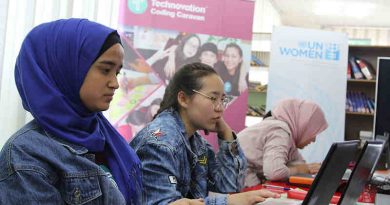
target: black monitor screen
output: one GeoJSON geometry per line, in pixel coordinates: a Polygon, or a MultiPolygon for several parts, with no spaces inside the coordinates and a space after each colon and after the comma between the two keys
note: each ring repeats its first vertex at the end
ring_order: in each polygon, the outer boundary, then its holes
{"type": "MultiPolygon", "coordinates": [[[[375,98],[376,105],[375,110],[374,129],[374,133],[375,139],[387,141],[387,137],[390,132],[390,111],[389,107],[390,103],[390,57],[379,57],[378,60],[377,71],[376,94],[376,100],[375,98]]],[[[390,154],[388,145],[386,145],[385,151],[380,164],[379,168],[388,168],[389,164],[390,157],[389,156],[390,154]]]]}
{"type": "Polygon", "coordinates": [[[345,190],[342,195],[338,204],[341,205],[345,205],[356,204],[357,201],[366,184],[370,179],[380,156],[385,142],[381,141],[368,141],[365,145],[362,150],[355,166],[349,179],[345,190]]]}
{"type": "Polygon", "coordinates": [[[303,205],[316,205],[329,204],[333,195],[338,187],[344,173],[348,166],[349,162],[355,159],[357,151],[358,141],[347,141],[343,142],[333,143],[321,166],[321,167],[312,184],[309,191],[306,196],[302,204],[303,205]]]}
{"type": "Polygon", "coordinates": [[[374,136],[380,135],[384,136],[384,132],[390,132],[390,108],[389,110],[390,102],[390,58],[378,58],[378,67],[377,72],[378,74],[377,78],[376,95],[376,101],[375,124],[375,131],[374,136]]]}

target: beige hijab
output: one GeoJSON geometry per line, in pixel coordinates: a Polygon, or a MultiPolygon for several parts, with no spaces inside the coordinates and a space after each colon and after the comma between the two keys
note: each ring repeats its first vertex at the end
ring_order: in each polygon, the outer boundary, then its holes
{"type": "Polygon", "coordinates": [[[279,120],[283,121],[287,123],[291,131],[293,140],[297,146],[300,142],[310,139],[313,141],[317,134],[318,134],[325,130],[328,126],[326,119],[322,110],[317,104],[311,101],[306,100],[292,99],[286,99],[278,102],[272,111],[272,116],[279,120]]]}

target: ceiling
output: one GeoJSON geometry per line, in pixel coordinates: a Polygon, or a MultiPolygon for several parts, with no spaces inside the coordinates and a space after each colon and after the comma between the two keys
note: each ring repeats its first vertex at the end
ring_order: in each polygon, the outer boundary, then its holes
{"type": "Polygon", "coordinates": [[[269,0],[275,9],[279,12],[283,25],[319,28],[325,26],[336,26],[359,27],[390,27],[390,0],[269,0]]]}

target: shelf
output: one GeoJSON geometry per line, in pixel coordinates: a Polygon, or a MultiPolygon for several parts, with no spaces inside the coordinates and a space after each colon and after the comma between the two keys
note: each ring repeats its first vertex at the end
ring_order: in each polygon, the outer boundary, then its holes
{"type": "Polygon", "coordinates": [[[379,46],[363,45],[349,45],[349,48],[352,49],[358,49],[356,48],[361,49],[369,50],[372,49],[370,50],[381,49],[389,49],[390,47],[388,46],[379,46]]]}
{"type": "Polygon", "coordinates": [[[372,113],[365,113],[355,112],[351,112],[347,111],[346,114],[348,115],[363,116],[372,116],[373,118],[374,114],[372,113]]]}
{"type": "MultiPolygon", "coordinates": [[[[370,113],[348,112],[346,110],[345,129],[345,140],[353,140],[360,139],[360,131],[364,130],[369,131],[373,131],[374,121],[374,114],[370,113]]],[[[372,66],[373,70],[378,71],[377,66],[377,61],[378,57],[389,56],[390,50],[390,46],[379,46],[357,45],[349,45],[348,56],[350,57],[354,56],[366,60],[372,66]]],[[[348,79],[347,82],[347,91],[351,91],[360,93],[364,93],[368,98],[375,99],[376,91],[376,80],[358,79],[348,79]]]]}
{"type": "Polygon", "coordinates": [[[347,82],[356,83],[376,83],[376,82],[375,78],[374,80],[358,79],[348,79],[347,82]]]}

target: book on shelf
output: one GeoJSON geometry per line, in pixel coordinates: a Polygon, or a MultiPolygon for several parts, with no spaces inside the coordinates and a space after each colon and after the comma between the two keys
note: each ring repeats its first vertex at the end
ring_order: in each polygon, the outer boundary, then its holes
{"type": "Polygon", "coordinates": [[[355,57],[351,57],[349,60],[349,61],[351,65],[352,74],[355,80],[356,79],[363,79],[363,75],[361,71],[359,66],[358,65],[355,60],[357,59],[355,57]]]}
{"type": "Polygon", "coordinates": [[[346,107],[346,111],[351,112],[361,113],[366,114],[373,114],[375,111],[374,104],[375,104],[373,99],[370,98],[362,92],[350,91],[347,92],[346,107]]]}
{"type": "Polygon", "coordinates": [[[351,57],[350,57],[348,61],[347,74],[347,79],[364,79],[371,80],[375,79],[375,71],[370,63],[366,60],[358,57],[353,56],[351,57]]]}
{"type": "Polygon", "coordinates": [[[362,73],[366,79],[371,80],[375,78],[375,74],[373,69],[371,65],[366,61],[364,59],[356,58],[356,62],[358,66],[359,66],[362,73]]]}
{"type": "Polygon", "coordinates": [[[347,74],[347,79],[352,79],[352,72],[351,65],[348,61],[347,74]]]}

